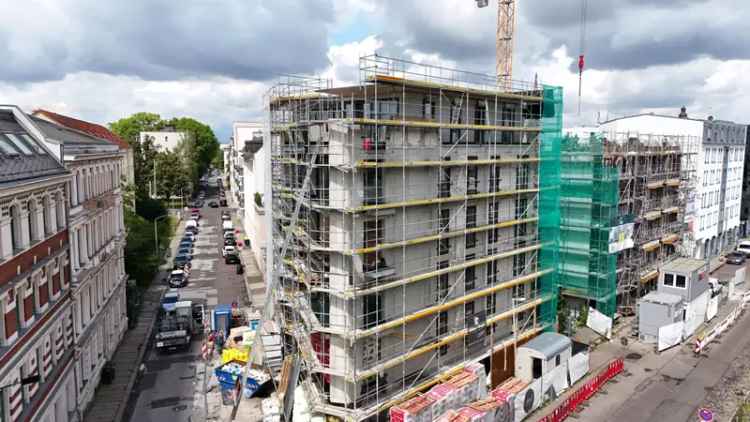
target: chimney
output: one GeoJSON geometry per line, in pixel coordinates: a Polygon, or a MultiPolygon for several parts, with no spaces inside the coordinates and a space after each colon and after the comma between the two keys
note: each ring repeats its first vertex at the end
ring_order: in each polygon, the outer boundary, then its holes
{"type": "Polygon", "coordinates": [[[682,106],[679,113],[678,117],[684,119],[688,118],[688,116],[686,112],[686,107],[684,106],[682,106]]]}

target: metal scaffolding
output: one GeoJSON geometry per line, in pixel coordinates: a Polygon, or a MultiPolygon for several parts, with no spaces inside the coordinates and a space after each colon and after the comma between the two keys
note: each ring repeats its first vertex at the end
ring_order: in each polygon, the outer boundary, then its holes
{"type": "Polygon", "coordinates": [[[691,235],[688,226],[693,208],[689,206],[695,194],[695,159],[700,140],[687,136],[646,135],[631,133],[592,133],[587,138],[565,137],[561,159],[563,167],[561,200],[564,218],[561,245],[561,288],[564,295],[591,301],[598,310],[611,317],[616,311],[628,315],[634,314],[636,299],[654,288],[659,266],[680,255],[691,255],[683,247],[691,235]]]}
{"type": "Polygon", "coordinates": [[[555,254],[548,251],[556,241],[541,231],[539,205],[546,181],[539,181],[540,145],[560,142],[561,90],[513,81],[511,90],[499,90],[496,77],[377,56],[361,57],[359,85],[335,88],[326,80],[291,77],[272,88],[267,99],[271,151],[273,256],[271,282],[264,318],[273,318],[283,329],[284,353],[301,357],[300,382],[314,411],[348,420],[380,419],[389,407],[445,379],[470,362],[483,362],[494,375],[514,366],[504,351],[548,328],[554,328],[556,295],[554,288],[555,254]]]}

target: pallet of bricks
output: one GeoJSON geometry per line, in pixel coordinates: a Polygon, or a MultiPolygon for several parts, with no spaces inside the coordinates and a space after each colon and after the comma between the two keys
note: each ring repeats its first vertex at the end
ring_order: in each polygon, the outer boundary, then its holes
{"type": "Polygon", "coordinates": [[[425,394],[420,395],[389,409],[390,422],[431,422],[448,410],[459,408],[465,403],[475,401],[487,395],[484,367],[480,364],[472,364],[466,366],[463,370],[446,381],[435,386],[425,394]]]}
{"type": "Polygon", "coordinates": [[[446,382],[435,386],[427,393],[416,397],[402,404],[391,408],[390,417],[392,422],[426,422],[430,421],[449,422],[517,422],[522,420],[541,404],[541,383],[537,380],[531,384],[512,377],[487,394],[483,365],[477,364],[466,369],[446,382]]]}

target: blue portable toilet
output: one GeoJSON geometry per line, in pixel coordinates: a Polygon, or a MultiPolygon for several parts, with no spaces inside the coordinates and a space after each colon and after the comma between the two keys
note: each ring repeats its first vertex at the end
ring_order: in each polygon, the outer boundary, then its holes
{"type": "Polygon", "coordinates": [[[232,310],[230,305],[223,304],[221,305],[217,305],[213,311],[212,326],[212,330],[217,331],[222,330],[226,338],[229,334],[231,324],[232,314],[232,310]]]}

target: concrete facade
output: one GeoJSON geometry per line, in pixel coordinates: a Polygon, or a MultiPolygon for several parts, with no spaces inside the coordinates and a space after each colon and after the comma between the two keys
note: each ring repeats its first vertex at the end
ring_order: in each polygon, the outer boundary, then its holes
{"type": "Polygon", "coordinates": [[[275,313],[294,335],[285,341],[286,349],[299,349],[310,371],[303,385],[313,410],[353,420],[372,420],[392,405],[466,363],[481,361],[488,367],[502,364],[490,356],[540,332],[543,318],[538,311],[546,298],[541,295],[537,262],[538,152],[541,93],[517,96],[490,90],[480,91],[436,83],[427,85],[396,77],[392,81],[289,95],[284,85],[270,99],[272,168],[274,264],[270,280],[296,292],[282,297],[275,313]]]}
{"type": "Polygon", "coordinates": [[[60,150],[49,144],[27,115],[14,106],[0,106],[0,167],[14,171],[0,172],[0,313],[4,322],[0,326],[0,378],[4,387],[0,392],[0,421],[29,421],[62,422],[78,420],[74,366],[73,308],[71,300],[69,230],[67,210],[69,175],[58,158],[60,150]],[[22,380],[38,374],[40,380],[23,385],[22,380]]]}
{"type": "Polygon", "coordinates": [[[716,120],[711,117],[705,120],[683,117],[647,114],[625,117],[603,123],[600,128],[604,131],[627,132],[647,134],[686,136],[698,138],[700,143],[695,154],[695,194],[686,206],[688,213],[693,213],[693,217],[688,222],[690,236],[686,239],[687,253],[696,258],[712,257],[734,246],[738,237],[740,222],[740,209],[747,129],[746,126],[727,121],[716,120]]]}

